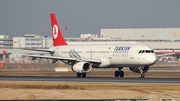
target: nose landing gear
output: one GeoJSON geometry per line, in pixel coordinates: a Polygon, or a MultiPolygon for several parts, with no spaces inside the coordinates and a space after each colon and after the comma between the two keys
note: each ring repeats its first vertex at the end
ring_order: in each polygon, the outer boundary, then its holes
{"type": "Polygon", "coordinates": [[[144,72],[143,71],[143,67],[139,67],[139,69],[140,73],[139,78],[144,78],[145,76],[144,72]]]}

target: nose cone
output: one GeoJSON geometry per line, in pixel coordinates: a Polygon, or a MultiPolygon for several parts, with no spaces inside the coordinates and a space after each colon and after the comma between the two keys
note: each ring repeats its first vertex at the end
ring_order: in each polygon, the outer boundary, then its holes
{"type": "Polygon", "coordinates": [[[149,56],[147,58],[146,56],[147,62],[150,66],[151,65],[155,64],[157,59],[157,58],[155,54],[149,54],[149,56]]]}

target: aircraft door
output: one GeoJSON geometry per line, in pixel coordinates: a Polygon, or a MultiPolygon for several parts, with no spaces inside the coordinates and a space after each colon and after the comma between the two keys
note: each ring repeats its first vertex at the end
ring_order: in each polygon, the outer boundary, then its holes
{"type": "Polygon", "coordinates": [[[133,60],[134,58],[134,51],[132,49],[129,54],[130,60],[133,60]]]}
{"type": "Polygon", "coordinates": [[[137,49],[135,48],[133,49],[131,49],[129,53],[130,63],[131,64],[138,64],[136,65],[140,64],[141,60],[141,58],[137,49]]]}
{"type": "Polygon", "coordinates": [[[92,59],[92,50],[90,50],[90,59],[92,59]]]}
{"type": "Polygon", "coordinates": [[[136,50],[135,52],[136,49],[134,47],[130,49],[129,52],[129,64],[134,64],[136,60],[135,59],[135,54],[136,50]]]}

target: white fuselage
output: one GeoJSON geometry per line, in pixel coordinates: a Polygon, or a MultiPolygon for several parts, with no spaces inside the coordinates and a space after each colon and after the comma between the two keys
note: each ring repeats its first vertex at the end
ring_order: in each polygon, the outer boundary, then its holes
{"type": "Polygon", "coordinates": [[[61,46],[50,48],[53,49],[55,51],[53,55],[53,56],[68,57],[74,58],[93,59],[99,59],[107,65],[101,65],[98,67],[113,67],[111,66],[118,67],[126,66],[128,67],[147,66],[153,65],[156,61],[156,55],[153,50],[149,47],[145,45],[63,45],[65,46],[61,46]],[[104,60],[106,61],[103,61],[104,60]]]}

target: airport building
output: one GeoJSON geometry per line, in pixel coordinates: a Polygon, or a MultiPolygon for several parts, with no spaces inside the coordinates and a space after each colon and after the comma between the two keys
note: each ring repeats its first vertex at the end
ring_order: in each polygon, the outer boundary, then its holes
{"type": "Polygon", "coordinates": [[[9,38],[9,35],[0,35],[0,47],[1,49],[6,48],[7,49],[8,48],[12,48],[13,46],[12,40],[13,42],[12,38],[9,38]]]}
{"type": "Polygon", "coordinates": [[[52,39],[53,38],[46,36],[37,35],[31,34],[27,34],[29,35],[24,35],[24,37],[13,37],[13,48],[45,48],[52,47],[52,42],[53,44],[52,39]]]}
{"type": "MultiPolygon", "coordinates": [[[[64,39],[66,40],[68,44],[144,44],[149,46],[153,48],[154,49],[180,49],[179,45],[180,43],[180,28],[144,28],[138,29],[140,28],[134,28],[130,29],[130,28],[125,29],[121,28],[123,29],[101,29],[100,36],[99,38],[98,35],[99,34],[82,34],[81,33],[80,38],[68,38],[64,39]]],[[[8,36],[0,36],[1,44],[1,48],[11,48],[9,47],[16,48],[45,48],[52,47],[53,45],[52,37],[47,36],[43,36],[34,34],[27,34],[22,37],[13,37],[13,39],[9,39],[8,36]]]]}
{"type": "Polygon", "coordinates": [[[98,38],[98,34],[81,34],[80,37],[81,38],[88,40],[93,40],[94,38],[98,38]]]}
{"type": "Polygon", "coordinates": [[[144,44],[149,46],[153,48],[154,49],[180,49],[179,45],[180,43],[180,28],[124,28],[120,29],[101,29],[100,36],[102,38],[118,39],[122,41],[136,41],[136,43],[144,44]]]}
{"type": "MultiPolygon", "coordinates": [[[[143,44],[147,45],[160,52],[162,52],[162,50],[170,50],[164,52],[171,52],[175,49],[176,53],[180,54],[180,28],[146,28],[138,29],[134,28],[136,29],[101,29],[100,37],[98,37],[98,34],[81,34],[79,38],[66,38],[67,43],[72,45],[75,44],[85,44],[83,45],[90,44],[143,44]]],[[[22,50],[22,48],[46,48],[53,47],[53,44],[52,37],[33,34],[27,34],[22,37],[13,37],[12,39],[7,35],[0,35],[0,47],[3,51],[3,48],[9,52],[16,53],[21,53],[40,54],[44,54],[44,53],[22,50]]],[[[12,55],[10,57],[8,53],[8,57],[7,55],[6,58],[17,57],[12,55]]],[[[177,56],[177,58],[180,58],[180,56],[177,56]]],[[[0,56],[1,57],[3,57],[3,55],[0,56]]],[[[165,59],[167,60],[167,56],[165,59]]]]}
{"type": "MultiPolygon", "coordinates": [[[[154,49],[180,49],[179,45],[180,43],[180,28],[148,28],[136,29],[138,28],[131,29],[127,28],[129,29],[101,29],[100,37],[98,37],[98,34],[82,34],[81,33],[80,38],[68,38],[64,39],[66,40],[68,44],[144,44],[149,46],[153,48],[154,49]]],[[[0,47],[3,48],[45,48],[52,47],[53,45],[52,37],[46,36],[37,35],[33,34],[27,34],[22,37],[13,37],[11,40],[8,36],[4,35],[0,36],[0,47]]]]}
{"type": "Polygon", "coordinates": [[[127,41],[132,40],[136,40],[149,41],[147,40],[152,41],[177,41],[175,40],[179,41],[180,39],[180,28],[123,28],[125,29],[121,28],[123,29],[101,29],[100,36],[100,37],[105,38],[110,38],[114,39],[127,40],[127,41]]]}

